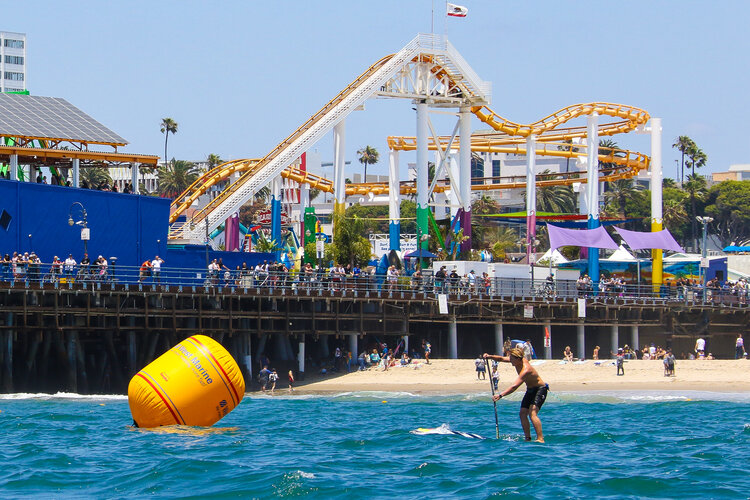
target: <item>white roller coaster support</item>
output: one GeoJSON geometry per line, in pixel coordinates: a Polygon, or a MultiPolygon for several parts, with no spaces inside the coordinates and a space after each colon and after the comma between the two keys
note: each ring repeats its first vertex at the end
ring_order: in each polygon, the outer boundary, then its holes
{"type": "Polygon", "coordinates": [[[526,255],[527,253],[527,260],[530,266],[532,279],[533,279],[533,264],[531,255],[534,251],[534,244],[536,224],[536,189],[535,174],[536,166],[535,162],[536,158],[535,154],[536,148],[536,137],[532,134],[527,137],[526,144],[527,167],[526,170],[526,192],[527,246],[526,255]]]}
{"type": "MultiPolygon", "coordinates": [[[[276,155],[267,159],[257,171],[248,172],[239,180],[242,184],[230,194],[214,202],[216,206],[208,207],[209,230],[214,229],[232,213],[237,211],[252,195],[277,176],[297,158],[316,143],[338,123],[382,88],[384,84],[421,53],[434,55],[436,61],[460,81],[467,94],[463,98],[468,102],[489,103],[490,84],[480,80],[459,54],[443,36],[430,34],[420,34],[401,50],[347,91],[337,100],[331,102],[327,110],[306,128],[300,128],[289,138],[288,143],[279,148],[276,155]]],[[[206,218],[196,221],[191,231],[188,224],[182,236],[189,240],[200,240],[205,232],[206,218]]]]}
{"type": "Polygon", "coordinates": [[[471,110],[467,107],[462,107],[459,114],[460,132],[459,140],[460,168],[460,195],[463,206],[464,214],[461,223],[464,232],[464,236],[468,238],[461,245],[461,251],[468,251],[471,247],[471,110]]]}
{"type": "Polygon", "coordinates": [[[390,245],[390,250],[400,250],[400,196],[399,181],[400,177],[399,166],[399,151],[389,150],[389,217],[390,221],[389,225],[390,245]]]}
{"type": "Polygon", "coordinates": [[[334,189],[335,199],[337,204],[343,204],[345,199],[345,131],[346,133],[345,119],[335,125],[333,133],[334,143],[334,189]]]}

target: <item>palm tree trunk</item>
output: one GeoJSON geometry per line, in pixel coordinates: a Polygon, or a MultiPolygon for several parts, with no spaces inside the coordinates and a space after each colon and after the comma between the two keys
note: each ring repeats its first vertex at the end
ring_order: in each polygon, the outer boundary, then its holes
{"type": "Polygon", "coordinates": [[[681,187],[684,181],[684,158],[685,154],[683,150],[681,156],[681,165],[680,182],[681,187]]]}
{"type": "Polygon", "coordinates": [[[164,159],[165,169],[167,165],[167,145],[169,132],[167,129],[165,132],[165,154],[164,159]]]}
{"type": "Polygon", "coordinates": [[[364,163],[364,176],[363,183],[366,183],[367,181],[367,167],[368,163],[366,160],[364,163]]]}

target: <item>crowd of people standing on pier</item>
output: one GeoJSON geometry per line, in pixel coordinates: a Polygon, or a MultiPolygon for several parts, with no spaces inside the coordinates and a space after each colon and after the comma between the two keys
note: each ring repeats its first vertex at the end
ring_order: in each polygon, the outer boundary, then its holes
{"type": "Polygon", "coordinates": [[[0,258],[0,281],[10,282],[41,283],[49,283],[70,282],[74,280],[83,281],[105,281],[108,277],[108,264],[107,259],[100,255],[92,262],[86,252],[78,263],[71,253],[63,261],[56,254],[50,262],[44,263],[36,253],[32,252],[19,252],[7,253],[0,258]]]}

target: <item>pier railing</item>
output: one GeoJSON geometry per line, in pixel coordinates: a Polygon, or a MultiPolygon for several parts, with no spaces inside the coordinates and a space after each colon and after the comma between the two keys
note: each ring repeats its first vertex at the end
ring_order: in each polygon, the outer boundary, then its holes
{"type": "Polygon", "coordinates": [[[434,276],[385,276],[362,273],[358,275],[332,273],[328,271],[268,271],[249,269],[220,270],[163,268],[159,270],[120,265],[68,267],[41,263],[36,264],[0,266],[0,287],[14,287],[38,289],[110,289],[121,287],[150,290],[189,290],[195,293],[243,293],[262,294],[385,297],[409,299],[435,299],[442,294],[464,300],[561,301],[568,301],[583,298],[594,300],[625,302],[636,300],[646,300],[654,302],[683,302],[689,305],[748,307],[748,289],[705,289],[701,286],[663,286],[655,292],[653,285],[611,285],[603,283],[581,288],[573,280],[558,280],[554,281],[496,277],[492,278],[474,277],[440,279],[434,276]]]}

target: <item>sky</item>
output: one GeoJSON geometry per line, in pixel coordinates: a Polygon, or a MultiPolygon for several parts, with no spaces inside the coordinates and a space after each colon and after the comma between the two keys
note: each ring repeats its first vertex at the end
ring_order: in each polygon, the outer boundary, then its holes
{"type": "MultiPolygon", "coordinates": [[[[24,0],[22,9],[16,0],[0,0],[0,12],[11,13],[0,18],[0,30],[27,33],[27,87],[33,95],[62,97],[130,141],[123,151],[164,156],[164,136],[160,131],[161,118],[170,117],[179,123],[178,134],[169,137],[169,157],[197,161],[214,152],[224,159],[262,157],[377,60],[399,50],[419,33],[444,33],[478,75],[493,85],[491,108],[502,117],[529,124],[573,103],[600,101],[637,106],[662,119],[664,176],[675,177],[679,153],[670,146],[680,134],[690,136],[709,157],[703,173],[726,171],[731,164],[750,163],[748,147],[750,98],[748,91],[750,40],[746,33],[750,1],[563,1],[457,0],[469,9],[467,18],[445,18],[445,2],[437,0],[320,1],[216,1],[178,0],[102,2],[24,0]]],[[[373,100],[347,118],[346,151],[353,173],[362,173],[355,151],[370,144],[380,152],[380,162],[367,172],[387,174],[387,136],[415,134],[416,118],[409,100],[373,100]]],[[[630,134],[614,138],[621,147],[650,154],[648,136],[630,134]]],[[[330,133],[314,147],[325,161],[332,161],[333,147],[330,133]]],[[[454,124],[443,117],[435,120],[440,134],[450,135],[454,124]]],[[[476,118],[471,128],[486,129],[476,118]]]]}

